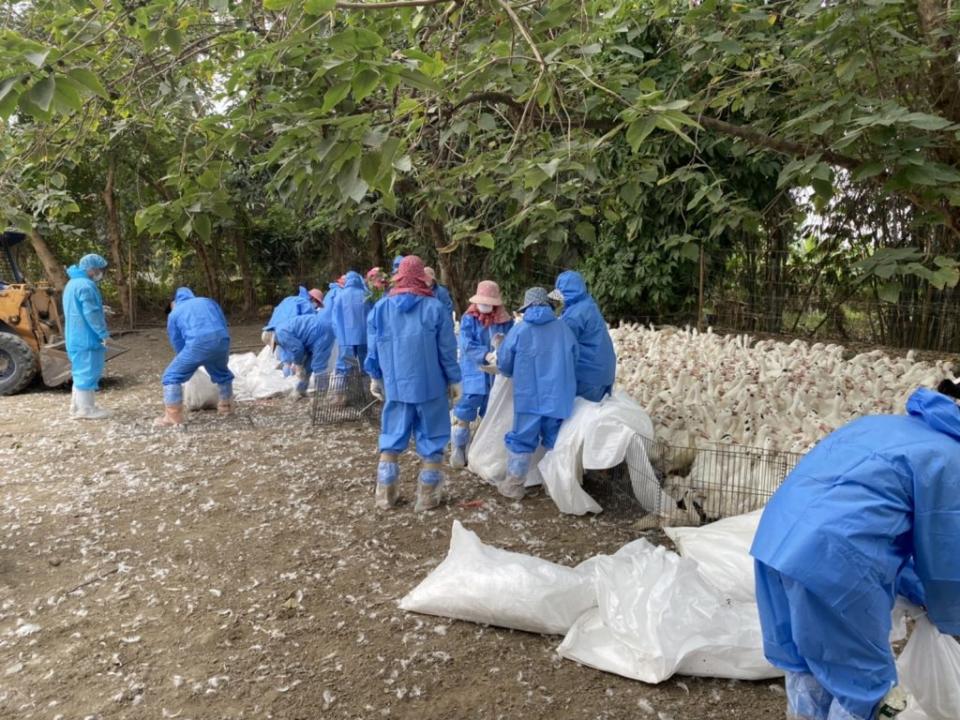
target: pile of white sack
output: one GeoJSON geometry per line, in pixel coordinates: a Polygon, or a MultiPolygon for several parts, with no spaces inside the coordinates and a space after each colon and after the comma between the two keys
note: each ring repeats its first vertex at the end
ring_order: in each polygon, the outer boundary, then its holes
{"type": "MultiPolygon", "coordinates": [[[[249,353],[230,355],[228,366],[235,376],[233,387],[235,401],[250,401],[270,398],[288,394],[296,385],[297,377],[284,377],[275,354],[271,348],[265,346],[259,354],[249,353]]],[[[215,409],[218,401],[218,389],[204,369],[200,368],[183,387],[183,400],[185,408],[189,410],[215,409]]]]}
{"type": "MultiPolygon", "coordinates": [[[[598,404],[577,397],[572,416],[564,421],[553,450],[547,452],[541,447],[534,456],[527,479],[527,486],[543,484],[561,512],[578,515],[601,512],[602,508],[581,486],[584,470],[602,470],[616,467],[629,457],[628,468],[635,497],[646,511],[674,515],[677,505],[660,487],[646,451],[653,436],[653,425],[649,416],[627,393],[618,389],[598,404]]],[[[486,412],[468,449],[468,469],[489,483],[496,484],[506,476],[507,453],[503,439],[513,424],[513,381],[498,374],[492,388],[486,412]]]]}
{"type": "MultiPolygon", "coordinates": [[[[765,660],[754,590],[753,562],[748,552],[760,518],[759,511],[697,528],[667,529],[680,554],[636,539],[612,555],[598,555],[573,568],[482,544],[477,535],[454,521],[448,557],[399,603],[403,610],[544,634],[565,634],[558,651],[561,656],[587,666],[648,683],[660,683],[675,674],[747,680],[774,678],[783,674],[765,660]]],[[[912,609],[921,616],[897,666],[903,687],[913,696],[906,720],[944,720],[960,718],[960,646],[952,637],[941,635],[917,608],[912,609]]],[[[898,604],[891,643],[906,637],[906,609],[898,604]]]]}

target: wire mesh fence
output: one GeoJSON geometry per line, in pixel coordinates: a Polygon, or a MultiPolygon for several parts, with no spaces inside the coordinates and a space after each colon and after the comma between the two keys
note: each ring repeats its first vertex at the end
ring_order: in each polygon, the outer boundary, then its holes
{"type": "Polygon", "coordinates": [[[369,391],[369,378],[361,373],[357,365],[353,364],[346,374],[326,373],[313,376],[312,423],[313,427],[351,422],[360,422],[375,423],[379,420],[380,403],[369,391]]]}
{"type": "Polygon", "coordinates": [[[801,455],[741,446],[714,444],[694,448],[675,446],[662,441],[644,439],[629,448],[624,463],[612,470],[585,473],[584,487],[608,513],[640,517],[650,510],[651,519],[661,526],[700,525],[762,508],[800,459],[801,455]]]}

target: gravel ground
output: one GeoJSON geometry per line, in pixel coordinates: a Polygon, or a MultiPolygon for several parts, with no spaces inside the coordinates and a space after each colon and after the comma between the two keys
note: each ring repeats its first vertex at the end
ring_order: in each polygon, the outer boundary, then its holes
{"type": "MultiPolygon", "coordinates": [[[[562,517],[543,494],[510,504],[462,472],[450,476],[450,499],[441,509],[418,516],[411,510],[415,470],[407,457],[402,471],[406,502],[389,514],[374,511],[372,496],[377,457],[375,429],[359,425],[311,429],[308,405],[275,400],[244,404],[231,419],[196,413],[185,431],[154,430],[151,420],[161,412],[159,375],[171,354],[162,330],[128,334],[121,339],[132,351],[110,363],[101,402],[115,414],[103,423],[81,423],[68,419],[69,391],[39,389],[0,401],[0,718],[286,718],[649,718],[657,720],[764,720],[783,716],[783,683],[751,683],[678,677],[655,687],[580,667],[555,655],[558,639],[403,613],[396,602],[445,557],[453,520],[458,519],[488,543],[569,564],[615,549],[638,536],[629,514],[606,514],[593,518],[562,517]]],[[[235,346],[257,343],[258,327],[235,328],[235,346]]]]}

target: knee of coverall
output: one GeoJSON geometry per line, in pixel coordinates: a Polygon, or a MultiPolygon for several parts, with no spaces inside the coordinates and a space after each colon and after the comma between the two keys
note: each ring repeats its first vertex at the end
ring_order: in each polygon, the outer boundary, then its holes
{"type": "Polygon", "coordinates": [[[162,385],[179,385],[188,382],[197,369],[203,364],[206,359],[203,354],[197,352],[195,348],[189,345],[176,355],[167,367],[162,377],[162,385]]]}
{"type": "Polygon", "coordinates": [[[101,349],[75,351],[69,354],[74,387],[78,390],[89,391],[98,389],[105,362],[105,351],[101,349]]]}
{"type": "Polygon", "coordinates": [[[381,428],[379,440],[379,448],[381,452],[400,454],[406,450],[413,430],[416,413],[416,406],[410,404],[394,401],[386,401],[384,405],[381,417],[381,428]]]}
{"type": "Polygon", "coordinates": [[[533,414],[515,412],[513,429],[505,435],[505,444],[510,451],[519,454],[535,453],[540,444],[542,416],[533,414]]]}
{"type": "Polygon", "coordinates": [[[543,445],[548,451],[554,448],[562,423],[562,419],[547,417],[543,417],[541,424],[541,440],[543,445]]]}
{"type": "Polygon", "coordinates": [[[451,428],[449,408],[446,396],[441,397],[416,405],[416,419],[414,428],[417,453],[426,462],[438,462],[442,460],[444,450],[450,440],[451,428]]]}
{"type": "Polygon", "coordinates": [[[468,394],[464,394],[454,408],[454,416],[459,420],[466,422],[472,422],[477,419],[478,414],[483,416],[487,399],[487,395],[468,394]]]}
{"type": "Polygon", "coordinates": [[[780,573],[759,561],[754,561],[755,571],[755,587],[762,632],[765,656],[770,663],[784,671],[798,673],[809,673],[810,669],[794,643],[790,617],[790,603],[783,585],[780,573]]]}

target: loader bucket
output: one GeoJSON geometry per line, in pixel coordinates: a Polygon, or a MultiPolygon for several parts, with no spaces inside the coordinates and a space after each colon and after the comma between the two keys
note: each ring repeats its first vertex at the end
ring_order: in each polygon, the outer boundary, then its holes
{"type": "MultiPolygon", "coordinates": [[[[55,343],[43,346],[40,353],[40,363],[42,378],[45,385],[49,387],[57,387],[68,381],[71,377],[71,365],[65,349],[65,341],[55,343]]],[[[108,361],[128,351],[129,348],[119,345],[108,339],[107,343],[105,360],[108,361]]]]}

